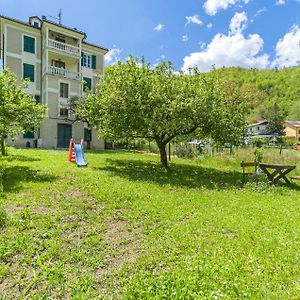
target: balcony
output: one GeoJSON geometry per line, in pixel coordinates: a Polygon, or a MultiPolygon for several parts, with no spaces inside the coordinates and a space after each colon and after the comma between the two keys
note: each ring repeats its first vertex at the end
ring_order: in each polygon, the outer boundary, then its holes
{"type": "Polygon", "coordinates": [[[52,66],[48,66],[47,74],[48,73],[57,76],[63,77],[68,79],[79,80],[81,79],[80,73],[71,71],[65,69],[59,68],[52,66]]]}
{"type": "Polygon", "coordinates": [[[55,50],[69,54],[75,56],[80,57],[81,55],[80,48],[75,46],[74,46],[64,43],[55,40],[49,39],[47,41],[47,47],[55,50]]]}

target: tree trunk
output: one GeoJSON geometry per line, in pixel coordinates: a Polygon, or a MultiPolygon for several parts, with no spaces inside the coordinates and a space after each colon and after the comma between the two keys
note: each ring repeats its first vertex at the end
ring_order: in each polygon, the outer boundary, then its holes
{"type": "Polygon", "coordinates": [[[4,157],[5,154],[6,156],[5,145],[4,135],[1,135],[0,148],[1,146],[1,153],[4,157]]]}
{"type": "Polygon", "coordinates": [[[160,158],[161,166],[166,169],[168,168],[168,160],[166,148],[166,143],[163,142],[159,140],[156,140],[160,153],[160,158]]]}

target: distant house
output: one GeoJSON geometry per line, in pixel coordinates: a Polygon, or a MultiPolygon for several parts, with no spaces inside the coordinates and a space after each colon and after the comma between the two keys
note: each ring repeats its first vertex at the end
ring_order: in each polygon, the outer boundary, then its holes
{"type": "Polygon", "coordinates": [[[284,124],[285,128],[286,138],[290,140],[300,144],[300,121],[286,121],[284,124]]]}
{"type": "Polygon", "coordinates": [[[268,121],[261,121],[253,124],[249,124],[248,126],[246,126],[247,135],[249,136],[256,135],[265,135],[267,132],[268,121]]]}

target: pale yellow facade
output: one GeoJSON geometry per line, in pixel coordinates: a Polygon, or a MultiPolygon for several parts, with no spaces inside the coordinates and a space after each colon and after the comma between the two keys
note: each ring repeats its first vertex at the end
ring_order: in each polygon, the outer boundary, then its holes
{"type": "Polygon", "coordinates": [[[82,139],[89,140],[91,136],[90,148],[99,149],[104,149],[104,141],[100,140],[95,129],[88,133],[87,124],[74,120],[69,109],[69,100],[73,97],[81,97],[84,93],[84,83],[90,89],[94,90],[104,72],[104,57],[108,50],[105,48],[87,43],[85,33],[78,30],[70,28],[36,17],[31,17],[28,23],[0,16],[0,38],[1,58],[3,62],[3,67],[9,69],[16,74],[19,84],[28,75],[30,79],[26,92],[47,106],[47,118],[41,125],[40,129],[29,135],[21,135],[7,142],[19,147],[65,148],[70,137],[78,142],[82,139]]]}
{"type": "Polygon", "coordinates": [[[300,122],[292,121],[288,121],[284,123],[285,129],[285,137],[290,140],[293,141],[295,141],[295,143],[300,144],[300,122]]]}

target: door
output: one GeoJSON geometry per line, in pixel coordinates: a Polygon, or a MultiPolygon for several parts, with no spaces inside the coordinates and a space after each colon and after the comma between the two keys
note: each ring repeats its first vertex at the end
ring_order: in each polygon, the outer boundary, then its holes
{"type": "Polygon", "coordinates": [[[69,146],[70,140],[72,136],[72,125],[68,124],[58,124],[57,137],[57,147],[60,148],[68,148],[69,146]]]}

